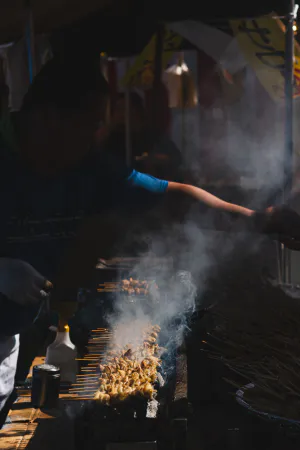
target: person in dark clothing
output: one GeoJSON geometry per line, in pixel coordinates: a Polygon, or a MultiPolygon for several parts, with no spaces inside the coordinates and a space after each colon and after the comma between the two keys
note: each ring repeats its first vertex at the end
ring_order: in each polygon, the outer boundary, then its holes
{"type": "MultiPolygon", "coordinates": [[[[133,190],[148,191],[156,198],[167,193],[181,193],[202,202],[208,206],[251,218],[255,214],[253,210],[224,201],[197,187],[159,179],[141,173],[126,165],[112,153],[99,149],[95,149],[92,145],[99,118],[104,117],[108,92],[107,84],[99,69],[98,61],[68,60],[53,59],[38,73],[25,98],[15,131],[16,148],[12,149],[7,145],[2,145],[0,152],[1,161],[0,170],[1,195],[0,249],[3,263],[0,267],[0,280],[5,278],[5,264],[10,268],[8,260],[16,258],[30,264],[45,277],[54,282],[62,255],[76,234],[79,221],[85,216],[91,216],[109,208],[112,203],[128,205],[128,200],[133,190]]],[[[17,311],[13,321],[9,319],[10,306],[4,302],[1,306],[1,316],[6,325],[5,333],[0,338],[2,349],[0,365],[8,358],[14,360],[18,347],[18,337],[19,329],[14,328],[14,321],[18,321],[17,311]],[[6,336],[12,337],[16,334],[14,342],[5,345],[6,336]]],[[[24,297],[23,309],[31,308],[32,294],[24,297]]],[[[20,281],[17,275],[13,280],[17,286],[20,281]]],[[[16,302],[16,298],[8,298],[8,302],[16,302]]]]}
{"type": "Polygon", "coordinates": [[[19,350],[19,333],[33,322],[37,316],[39,311],[43,305],[43,301],[48,295],[46,291],[47,283],[46,279],[41,275],[31,266],[25,262],[16,259],[8,258],[0,258],[0,308],[1,312],[0,319],[0,430],[5,420],[6,416],[15,397],[13,390],[19,350]]]}

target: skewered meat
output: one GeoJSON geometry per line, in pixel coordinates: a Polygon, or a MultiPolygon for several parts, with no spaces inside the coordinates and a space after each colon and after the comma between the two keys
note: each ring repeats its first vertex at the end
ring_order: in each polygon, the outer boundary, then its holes
{"type": "Polygon", "coordinates": [[[121,289],[122,291],[127,293],[130,295],[148,295],[151,287],[152,290],[153,289],[157,290],[158,288],[157,284],[153,281],[149,282],[145,280],[142,281],[131,278],[129,280],[125,279],[121,281],[121,289]]]}
{"type": "Polygon", "coordinates": [[[101,374],[99,381],[99,388],[95,395],[95,399],[107,404],[114,400],[122,401],[133,395],[141,395],[151,399],[156,393],[153,384],[157,378],[157,370],[161,361],[157,355],[161,352],[156,342],[157,335],[161,328],[157,326],[150,326],[145,332],[146,341],[141,345],[131,349],[127,344],[122,350],[116,349],[109,352],[110,356],[114,356],[112,360],[100,366],[101,374]]]}

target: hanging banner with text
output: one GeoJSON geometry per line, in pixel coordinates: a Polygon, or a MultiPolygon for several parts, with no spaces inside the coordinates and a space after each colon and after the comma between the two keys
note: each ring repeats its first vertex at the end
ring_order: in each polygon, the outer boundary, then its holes
{"type": "MultiPolygon", "coordinates": [[[[246,59],[255,72],[259,80],[274,101],[280,101],[284,99],[285,92],[284,86],[285,48],[285,28],[282,22],[278,19],[273,19],[277,15],[274,13],[257,19],[235,20],[229,21],[239,45],[246,59]]],[[[294,98],[300,97],[300,74],[299,70],[300,56],[300,49],[298,44],[295,40],[295,81],[294,98]]]]}
{"type": "Polygon", "coordinates": [[[300,93],[300,56],[296,56],[295,58],[294,67],[294,74],[295,84],[295,88],[298,94],[299,97],[300,93]]]}
{"type": "MultiPolygon", "coordinates": [[[[142,52],[136,59],[134,63],[124,77],[121,82],[122,85],[145,88],[152,86],[154,78],[154,67],[156,43],[156,35],[154,35],[142,52]]],[[[183,40],[183,38],[169,29],[165,29],[164,38],[162,60],[162,69],[164,70],[175,52],[179,50],[183,40]]]]}

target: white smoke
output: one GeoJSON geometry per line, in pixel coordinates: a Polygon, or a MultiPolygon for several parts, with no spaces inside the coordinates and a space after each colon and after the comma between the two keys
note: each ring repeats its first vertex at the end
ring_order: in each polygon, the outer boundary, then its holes
{"type": "MultiPolygon", "coordinates": [[[[146,235],[148,250],[139,256],[137,264],[132,269],[130,274],[133,279],[146,280],[155,280],[159,288],[159,295],[152,295],[149,299],[140,297],[131,297],[120,295],[116,298],[115,312],[107,318],[110,327],[114,332],[113,347],[122,348],[128,344],[141,345],[143,341],[143,332],[151,324],[161,326],[161,344],[171,353],[174,348],[181,345],[189,331],[191,317],[196,308],[201,308],[202,295],[207,287],[207,281],[210,276],[215,275],[216,267],[216,261],[221,261],[228,257],[238,241],[245,238],[244,234],[232,236],[202,231],[193,220],[187,220],[184,225],[174,225],[171,229],[163,230],[151,236],[146,235]],[[164,258],[160,260],[154,257],[158,254],[163,254],[164,258]]],[[[168,371],[172,370],[171,357],[168,361],[168,371]]],[[[142,242],[144,238],[141,233],[139,237],[142,242]]]]}
{"type": "MultiPolygon", "coordinates": [[[[201,92],[205,91],[205,85],[201,88],[198,108],[173,111],[173,122],[174,138],[180,148],[184,141],[183,155],[185,166],[193,175],[193,180],[200,185],[236,185],[246,193],[250,190],[264,191],[264,198],[260,198],[262,191],[253,200],[254,206],[258,203],[263,204],[268,194],[283,185],[285,155],[285,141],[284,102],[276,102],[271,99],[260,83],[252,68],[248,65],[240,75],[240,80],[234,80],[233,85],[226,81],[218,67],[211,74],[217,84],[218,76],[220,83],[219,96],[216,98],[216,89],[211,95],[215,95],[210,106],[203,106],[201,102],[201,92]],[[184,132],[184,138],[178,134],[184,132]]],[[[295,125],[295,145],[297,140],[297,129],[295,125]]],[[[213,86],[209,85],[207,90],[211,91],[213,86]]]]}

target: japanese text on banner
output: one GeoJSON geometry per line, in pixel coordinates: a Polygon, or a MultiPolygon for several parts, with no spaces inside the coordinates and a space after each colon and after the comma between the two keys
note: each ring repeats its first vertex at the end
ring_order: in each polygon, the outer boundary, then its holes
{"type": "MultiPolygon", "coordinates": [[[[151,87],[154,79],[154,62],[155,58],[156,36],[154,35],[142,52],[136,59],[134,63],[126,74],[122,81],[122,85],[129,85],[137,87],[151,87]]],[[[179,50],[182,42],[182,37],[170,30],[166,29],[164,33],[163,51],[162,58],[162,67],[164,70],[174,53],[179,50]]]]}
{"type": "MultiPolygon", "coordinates": [[[[281,101],[284,97],[284,79],[285,57],[285,44],[284,25],[280,20],[272,18],[277,15],[274,13],[268,16],[250,20],[232,20],[230,23],[240,47],[243,52],[245,57],[255,72],[259,80],[274,101],[281,101]]],[[[300,97],[299,78],[299,68],[296,61],[295,68],[295,84],[294,97],[300,97]]],[[[299,62],[300,53],[298,44],[295,41],[295,60],[299,62]]]]}

